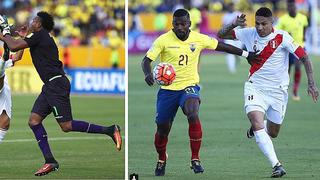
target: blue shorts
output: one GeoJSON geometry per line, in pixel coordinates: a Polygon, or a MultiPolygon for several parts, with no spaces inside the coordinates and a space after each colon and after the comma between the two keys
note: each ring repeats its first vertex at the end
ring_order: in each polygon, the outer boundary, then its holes
{"type": "Polygon", "coordinates": [[[200,102],[200,97],[199,90],[200,92],[200,87],[196,85],[197,86],[190,86],[182,90],[177,90],[179,91],[161,89],[158,91],[156,109],[157,109],[156,118],[156,123],[159,124],[167,123],[169,121],[173,121],[176,114],[179,106],[183,108],[185,101],[189,98],[197,98],[200,102]]]}

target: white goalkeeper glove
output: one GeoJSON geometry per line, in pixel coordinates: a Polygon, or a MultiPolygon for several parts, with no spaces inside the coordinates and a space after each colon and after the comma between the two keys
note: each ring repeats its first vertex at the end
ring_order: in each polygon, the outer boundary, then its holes
{"type": "Polygon", "coordinates": [[[4,15],[0,15],[0,26],[3,36],[4,36],[8,34],[10,35],[11,34],[10,31],[10,26],[8,22],[7,17],[4,15]]]}
{"type": "Polygon", "coordinates": [[[0,72],[2,70],[3,71],[5,69],[9,68],[13,66],[13,60],[11,59],[6,60],[8,61],[4,61],[2,57],[0,55],[0,72]]]}

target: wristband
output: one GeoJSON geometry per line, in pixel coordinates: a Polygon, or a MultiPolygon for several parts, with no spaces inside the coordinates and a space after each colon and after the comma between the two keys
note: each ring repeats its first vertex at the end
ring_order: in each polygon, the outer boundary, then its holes
{"type": "Polygon", "coordinates": [[[246,51],[242,51],[241,57],[242,56],[246,58],[248,57],[249,53],[246,51]]]}

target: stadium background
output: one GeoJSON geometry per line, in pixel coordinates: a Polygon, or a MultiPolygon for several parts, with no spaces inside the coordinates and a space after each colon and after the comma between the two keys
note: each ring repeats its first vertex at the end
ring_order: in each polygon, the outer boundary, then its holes
{"type": "MultiPolygon", "coordinates": [[[[0,13],[7,16],[14,29],[29,23],[30,19],[35,16],[38,11],[42,10],[47,11],[54,16],[55,26],[54,30],[52,34],[59,48],[59,54],[60,58],[64,63],[66,70],[71,77],[73,87],[72,92],[76,93],[115,94],[124,95],[125,86],[124,77],[125,56],[124,41],[125,34],[124,29],[124,1],[104,0],[91,1],[89,0],[58,0],[50,1],[28,0],[19,1],[5,0],[0,2],[1,4],[0,13]]],[[[13,92],[34,92],[39,92],[41,87],[41,81],[35,73],[34,68],[29,68],[32,64],[31,57],[28,50],[26,50],[22,60],[18,62],[14,71],[8,71],[8,75],[13,92]]]]}
{"type": "MultiPolygon", "coordinates": [[[[52,34],[59,48],[59,59],[64,62],[65,69],[72,83],[72,94],[71,101],[74,118],[87,120],[91,123],[106,125],[119,124],[124,132],[125,122],[124,96],[125,90],[125,51],[124,46],[125,30],[125,0],[55,0],[51,1],[33,0],[1,0],[0,5],[0,13],[7,16],[13,29],[18,28],[24,24],[28,24],[30,20],[37,12],[42,10],[47,11],[53,15],[55,23],[55,28],[52,34]]],[[[38,93],[41,91],[42,83],[32,64],[29,49],[25,49],[22,60],[6,71],[7,76],[13,93],[12,97],[13,103],[13,115],[8,133],[5,139],[0,145],[0,159],[1,163],[0,174],[0,179],[9,179],[13,178],[20,179],[34,179],[33,173],[43,164],[43,158],[32,132],[27,124],[30,111],[38,93]]],[[[59,171],[42,178],[57,179],[107,179],[124,179],[124,146],[121,152],[117,152],[111,139],[102,135],[98,136],[89,134],[71,133],[66,134],[61,131],[55,119],[50,114],[44,122],[48,135],[51,148],[60,165],[59,171]]]]}
{"type": "MultiPolygon", "coordinates": [[[[201,81],[201,96],[202,100],[200,114],[203,127],[203,142],[200,156],[205,170],[204,174],[196,175],[188,168],[190,154],[188,136],[188,127],[186,119],[179,109],[171,130],[167,150],[169,155],[165,179],[256,179],[269,178],[272,169],[263,155],[256,146],[255,142],[247,139],[245,133],[250,125],[243,110],[243,84],[247,78],[249,66],[243,57],[237,62],[237,74],[230,74],[227,69],[224,54],[207,51],[201,57],[200,77],[201,81]]],[[[153,143],[156,124],[154,123],[156,95],[159,86],[148,87],[144,81],[144,77],[140,65],[145,53],[159,35],[171,29],[172,12],[176,9],[184,7],[190,10],[192,23],[200,21],[200,32],[216,37],[217,30],[221,28],[223,15],[226,11],[227,4],[231,2],[235,3],[236,10],[243,12],[247,15],[247,26],[254,26],[254,13],[260,6],[269,6],[277,17],[286,13],[286,0],[277,1],[257,0],[197,0],[193,1],[185,0],[131,0],[129,4],[129,34],[128,38],[129,56],[128,63],[129,75],[128,125],[129,131],[129,174],[134,173],[138,174],[140,179],[162,179],[154,176],[154,170],[157,160],[157,154],[153,143]],[[192,17],[193,13],[197,17],[192,17]]],[[[317,151],[320,147],[319,143],[314,143],[313,137],[318,136],[319,116],[320,108],[319,103],[314,104],[311,99],[306,93],[307,83],[305,72],[303,67],[300,91],[301,101],[297,102],[289,100],[285,121],[279,136],[274,142],[279,158],[287,169],[289,179],[320,179],[317,151]]],[[[318,1],[296,0],[298,11],[308,15],[311,26],[307,29],[306,47],[313,62],[315,75],[317,84],[320,85],[320,74],[319,47],[318,28],[320,19],[318,17],[318,1]]]]}

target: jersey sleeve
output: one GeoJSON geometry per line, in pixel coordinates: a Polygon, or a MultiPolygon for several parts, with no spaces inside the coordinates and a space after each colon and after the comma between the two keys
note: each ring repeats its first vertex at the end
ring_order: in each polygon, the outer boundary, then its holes
{"type": "Polygon", "coordinates": [[[303,16],[303,23],[304,21],[303,26],[306,27],[309,25],[308,20],[306,16],[303,16]]]}
{"type": "Polygon", "coordinates": [[[235,29],[233,30],[233,34],[234,38],[241,41],[242,42],[246,42],[246,40],[250,35],[250,31],[252,30],[248,28],[244,28],[242,29],[235,29]]]}
{"type": "Polygon", "coordinates": [[[23,39],[27,42],[27,43],[29,47],[31,47],[35,46],[39,44],[41,39],[40,34],[41,33],[32,33],[30,34],[23,39]]]}
{"type": "Polygon", "coordinates": [[[202,41],[204,44],[204,49],[210,49],[214,50],[216,49],[218,44],[218,40],[214,38],[210,37],[206,35],[204,35],[202,39],[203,39],[202,41]]]}
{"type": "Polygon", "coordinates": [[[304,49],[299,45],[296,43],[295,42],[293,38],[287,33],[286,34],[285,33],[283,37],[284,39],[284,46],[290,53],[295,54],[298,58],[299,59],[306,55],[306,53],[304,49]]]}
{"type": "Polygon", "coordinates": [[[147,57],[153,61],[155,61],[163,49],[163,45],[161,39],[159,38],[155,40],[151,48],[147,51],[146,56],[147,57]]]}

